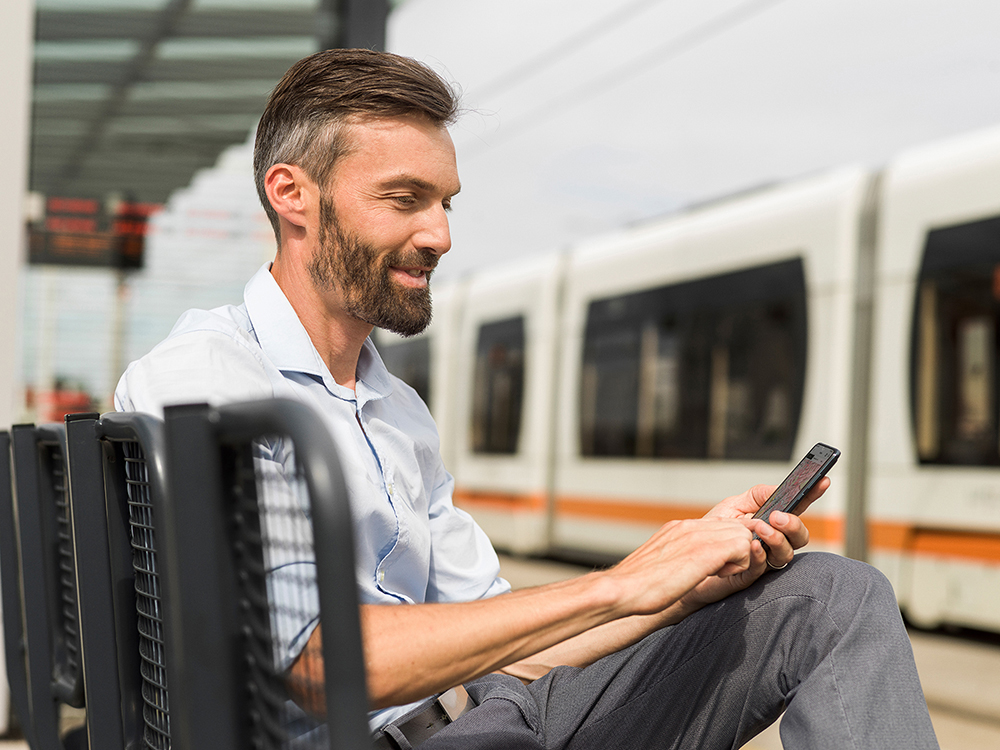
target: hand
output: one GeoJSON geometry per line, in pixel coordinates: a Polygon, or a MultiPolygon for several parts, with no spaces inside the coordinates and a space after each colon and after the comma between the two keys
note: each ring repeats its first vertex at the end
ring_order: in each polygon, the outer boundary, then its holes
{"type": "Polygon", "coordinates": [[[816,500],[823,495],[830,484],[829,478],[824,477],[797,507],[794,514],[775,511],[769,516],[770,524],[751,518],[768,499],[776,486],[758,485],[739,495],[728,498],[720,503],[707,513],[705,518],[741,518],[748,526],[768,547],[767,559],[774,568],[781,568],[790,561],[795,550],[803,547],[809,542],[809,532],[799,516],[804,511],[816,500]]]}
{"type": "Polygon", "coordinates": [[[756,544],[759,567],[763,567],[763,551],[759,542],[754,541],[749,527],[741,517],[721,517],[668,522],[660,528],[649,540],[607,573],[615,582],[617,590],[625,593],[623,604],[627,610],[624,614],[659,614],[672,607],[692,590],[700,586],[708,579],[736,578],[745,574],[754,562],[752,551],[756,544]]]}

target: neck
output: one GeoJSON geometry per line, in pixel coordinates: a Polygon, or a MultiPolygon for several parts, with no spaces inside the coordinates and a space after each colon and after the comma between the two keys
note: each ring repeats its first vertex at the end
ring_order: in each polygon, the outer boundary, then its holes
{"type": "Polygon", "coordinates": [[[361,349],[373,326],[351,316],[330,302],[329,297],[318,290],[302,264],[281,262],[283,253],[279,252],[271,267],[271,273],[293,308],[319,354],[324,361],[336,382],[340,385],[354,389],[356,384],[356,371],[361,349]]]}

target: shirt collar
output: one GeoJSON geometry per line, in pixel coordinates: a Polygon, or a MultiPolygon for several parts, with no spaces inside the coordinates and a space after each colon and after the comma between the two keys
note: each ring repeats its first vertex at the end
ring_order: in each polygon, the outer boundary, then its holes
{"type": "Polygon", "coordinates": [[[294,310],[270,272],[270,263],[266,263],[248,282],[244,291],[245,307],[258,342],[273,364],[283,372],[299,372],[322,378],[330,376],[328,369],[317,352],[294,310]]]}
{"type": "MultiPolygon", "coordinates": [[[[256,337],[266,355],[280,371],[304,373],[341,388],[332,377],[293,308],[270,272],[270,263],[265,263],[246,285],[244,292],[245,307],[256,337]]],[[[369,337],[363,344],[356,371],[357,384],[356,389],[359,404],[388,396],[392,393],[391,378],[369,337]]]]}
{"type": "Polygon", "coordinates": [[[390,375],[370,337],[365,340],[360,354],[356,372],[357,384],[357,394],[360,403],[389,396],[392,392],[392,387],[390,375]]]}

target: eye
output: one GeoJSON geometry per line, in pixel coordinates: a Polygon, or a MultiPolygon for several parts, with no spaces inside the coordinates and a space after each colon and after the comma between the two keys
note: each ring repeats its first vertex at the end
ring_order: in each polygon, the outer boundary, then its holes
{"type": "Polygon", "coordinates": [[[392,199],[398,204],[405,207],[409,207],[415,205],[417,202],[417,198],[410,194],[403,194],[392,196],[392,199]]]}
{"type": "Polygon", "coordinates": [[[442,200],[442,206],[446,212],[450,212],[452,209],[452,202],[451,198],[446,198],[442,200]]]}

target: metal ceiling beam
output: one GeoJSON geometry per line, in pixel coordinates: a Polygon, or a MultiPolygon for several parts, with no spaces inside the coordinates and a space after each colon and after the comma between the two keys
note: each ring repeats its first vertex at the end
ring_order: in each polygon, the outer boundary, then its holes
{"type": "Polygon", "coordinates": [[[389,8],[389,0],[320,0],[320,14],[327,19],[327,27],[324,32],[320,32],[319,39],[321,48],[328,49],[340,47],[385,50],[385,31],[389,8]]]}
{"type": "Polygon", "coordinates": [[[82,138],[76,151],[65,167],[56,186],[57,190],[60,183],[70,182],[77,176],[86,160],[95,149],[106,131],[110,119],[116,115],[126,100],[130,86],[143,78],[154,58],[157,47],[163,40],[174,32],[180,18],[189,8],[191,0],[169,0],[148,35],[142,39],[141,49],[120,79],[113,84],[111,92],[101,112],[94,120],[86,135],[82,138]]]}
{"type": "MultiPolygon", "coordinates": [[[[318,19],[316,10],[198,10],[192,9],[179,20],[175,28],[176,36],[195,38],[235,38],[285,36],[309,36],[316,33],[318,19]]],[[[43,10],[38,11],[36,30],[37,38],[49,41],[67,41],[129,39],[147,39],[156,32],[162,12],[138,10],[90,11],[43,10]]]]}
{"type": "Polygon", "coordinates": [[[55,85],[68,83],[79,84],[94,84],[116,82],[112,89],[112,96],[119,96],[123,102],[130,88],[141,81],[173,81],[177,82],[198,81],[220,81],[250,79],[272,79],[275,84],[296,59],[239,57],[227,59],[156,60],[155,64],[147,63],[142,66],[141,79],[139,69],[133,61],[112,62],[104,61],[79,61],[41,62],[36,65],[35,84],[55,85]]]}

